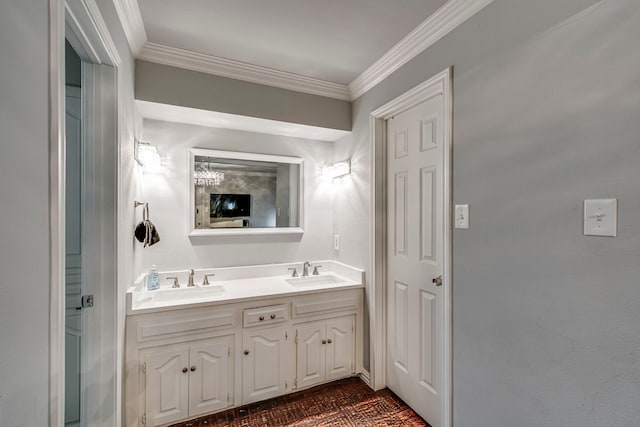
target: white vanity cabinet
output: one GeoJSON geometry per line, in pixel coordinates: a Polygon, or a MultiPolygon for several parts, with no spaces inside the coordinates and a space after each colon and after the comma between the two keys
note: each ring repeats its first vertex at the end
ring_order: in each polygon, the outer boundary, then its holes
{"type": "Polygon", "coordinates": [[[319,321],[300,324],[296,326],[297,386],[301,388],[310,386],[330,380],[346,377],[355,373],[355,336],[354,331],[355,323],[354,316],[346,316],[323,321],[319,321]]]}
{"type": "Polygon", "coordinates": [[[236,406],[266,399],[325,382],[362,373],[362,315],[363,287],[347,289],[294,291],[291,295],[271,296],[158,308],[132,313],[127,316],[126,331],[125,422],[126,427],[164,426],[236,406]]]}
{"type": "Polygon", "coordinates": [[[146,408],[145,423],[150,426],[161,425],[226,408],[230,403],[233,380],[231,355],[233,346],[233,335],[177,345],[149,349],[143,352],[143,372],[145,376],[145,404],[146,408]]]}

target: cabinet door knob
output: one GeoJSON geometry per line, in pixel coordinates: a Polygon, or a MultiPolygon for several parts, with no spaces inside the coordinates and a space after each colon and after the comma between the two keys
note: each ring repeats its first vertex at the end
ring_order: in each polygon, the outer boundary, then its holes
{"type": "Polygon", "coordinates": [[[249,350],[244,350],[244,355],[248,355],[249,354],[249,350]]]}
{"type": "Polygon", "coordinates": [[[322,342],[322,344],[326,344],[327,342],[328,341],[324,339],[320,342],[322,342]]]}
{"type": "Polygon", "coordinates": [[[327,341],[330,345],[332,343],[332,339],[328,339],[327,341]]]}
{"type": "Polygon", "coordinates": [[[275,319],[276,317],[276,315],[275,314],[271,314],[270,317],[271,319],[275,319]]]}
{"type": "Polygon", "coordinates": [[[191,366],[190,370],[193,372],[196,371],[197,367],[196,369],[196,366],[191,366]]]}
{"type": "Polygon", "coordinates": [[[264,319],[264,316],[260,316],[259,319],[261,321],[265,320],[264,319]]]}
{"type": "Polygon", "coordinates": [[[186,367],[185,366],[182,370],[183,373],[187,373],[188,372],[188,368],[186,367]]]}

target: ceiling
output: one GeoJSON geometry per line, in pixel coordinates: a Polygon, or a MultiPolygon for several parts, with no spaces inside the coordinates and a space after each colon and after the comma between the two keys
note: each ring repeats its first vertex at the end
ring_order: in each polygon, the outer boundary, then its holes
{"type": "Polygon", "coordinates": [[[200,0],[137,0],[148,42],[291,73],[324,81],[347,85],[444,4],[446,0],[200,0]]]}

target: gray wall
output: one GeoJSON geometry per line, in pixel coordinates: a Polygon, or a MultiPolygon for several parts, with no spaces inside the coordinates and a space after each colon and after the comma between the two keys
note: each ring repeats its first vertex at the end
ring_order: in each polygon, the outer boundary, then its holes
{"type": "Polygon", "coordinates": [[[3,426],[44,426],[48,424],[48,398],[49,280],[49,214],[48,115],[48,0],[33,1],[0,1],[0,52],[3,58],[0,62],[0,204],[0,318],[0,422],[3,426]]]}
{"type": "Polygon", "coordinates": [[[314,95],[232,79],[140,60],[136,60],[135,91],[136,99],[140,100],[200,109],[232,114],[342,130],[351,130],[351,102],[314,95]]]}
{"type": "Polygon", "coordinates": [[[354,106],[354,135],[336,144],[336,157],[354,155],[352,190],[336,199],[335,228],[343,237],[343,250],[338,259],[358,265],[367,265],[366,251],[354,250],[368,236],[368,223],[352,215],[341,221],[342,213],[364,205],[363,214],[368,210],[368,116],[371,111],[449,66],[454,65],[453,203],[470,203],[471,230],[455,230],[453,245],[454,423],[457,427],[566,426],[637,426],[640,419],[640,290],[637,265],[640,258],[640,120],[640,3],[634,0],[606,0],[591,7],[593,0],[497,0],[359,99],[354,106]],[[619,201],[618,238],[582,237],[582,203],[585,198],[617,197],[619,201]]]}

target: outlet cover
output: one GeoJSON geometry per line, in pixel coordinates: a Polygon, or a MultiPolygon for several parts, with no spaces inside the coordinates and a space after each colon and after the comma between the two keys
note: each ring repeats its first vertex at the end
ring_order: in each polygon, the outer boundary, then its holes
{"type": "Polygon", "coordinates": [[[617,236],[617,199],[592,199],[584,201],[584,235],[599,236],[608,236],[613,237],[617,236]]]}

